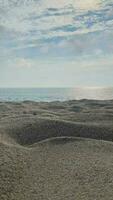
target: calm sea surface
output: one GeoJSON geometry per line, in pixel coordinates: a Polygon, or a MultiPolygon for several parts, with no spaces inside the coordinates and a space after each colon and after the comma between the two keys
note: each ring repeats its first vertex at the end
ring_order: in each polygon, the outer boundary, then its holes
{"type": "Polygon", "coordinates": [[[27,100],[34,101],[49,101],[47,102],[54,101],[61,101],[70,100],[77,99],[75,100],[82,99],[93,99],[106,100],[113,99],[113,89],[112,87],[108,88],[84,88],[81,87],[77,88],[15,88],[11,89],[7,88],[0,88],[0,101],[23,101],[27,100]]]}

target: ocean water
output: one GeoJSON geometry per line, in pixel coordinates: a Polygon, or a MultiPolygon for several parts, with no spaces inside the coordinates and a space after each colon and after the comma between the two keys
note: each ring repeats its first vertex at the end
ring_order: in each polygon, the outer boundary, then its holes
{"type": "Polygon", "coordinates": [[[84,87],[80,87],[76,88],[0,88],[0,101],[28,101],[42,101],[46,102],[57,101],[76,100],[81,99],[93,99],[104,100],[108,100],[113,99],[113,89],[112,87],[108,88],[98,88],[84,87]]]}

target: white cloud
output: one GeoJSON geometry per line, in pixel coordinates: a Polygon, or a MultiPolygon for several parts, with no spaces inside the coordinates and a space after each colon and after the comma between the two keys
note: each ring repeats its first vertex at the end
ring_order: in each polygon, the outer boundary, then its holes
{"type": "MultiPolygon", "coordinates": [[[[113,24],[112,13],[112,8],[108,5],[108,11],[104,12],[104,5],[103,0],[58,0],[45,0],[37,1],[33,0],[25,1],[24,5],[21,1],[16,0],[12,1],[7,0],[7,4],[3,8],[1,4],[0,5],[2,12],[0,12],[0,26],[4,28],[5,33],[7,34],[9,38],[8,42],[12,44],[15,43],[15,45],[9,45],[9,49],[18,50],[16,49],[27,48],[37,46],[40,48],[40,40],[50,39],[54,37],[64,37],[68,39],[71,37],[82,34],[92,33],[92,32],[105,30],[112,29],[113,24]],[[68,29],[69,25],[76,29],[68,29]],[[15,2],[14,6],[10,1],[11,2],[15,2]],[[106,16],[107,20],[103,18],[106,16]],[[17,1],[22,3],[16,3],[17,1]],[[26,2],[30,2],[27,5],[26,2]],[[90,13],[87,11],[90,10],[90,13]],[[11,40],[10,39],[12,35],[11,40]],[[99,15],[98,13],[99,10],[99,15]]],[[[42,52],[48,52],[47,48],[43,50],[42,46],[42,52]]],[[[109,5],[110,0],[108,0],[109,5]]]]}
{"type": "Polygon", "coordinates": [[[23,69],[27,69],[25,70],[30,69],[34,67],[36,66],[33,64],[35,64],[33,60],[24,58],[13,58],[13,64],[12,62],[12,58],[9,58],[6,62],[6,66],[10,68],[11,67],[12,68],[23,69]]]}
{"type": "Polygon", "coordinates": [[[64,67],[71,70],[75,71],[80,69],[85,70],[100,70],[104,71],[109,69],[113,69],[113,55],[105,55],[107,56],[100,55],[95,56],[95,60],[94,57],[87,55],[86,55],[82,57],[82,60],[81,57],[75,58],[71,58],[71,60],[67,60],[64,58],[60,58],[58,59],[54,57],[50,59],[49,58],[44,60],[35,59],[21,58],[14,58],[13,62],[12,64],[12,59],[10,59],[7,61],[5,61],[7,66],[20,69],[34,69],[39,68],[41,71],[41,68],[49,68],[47,69],[55,68],[59,70],[62,67],[64,67]]]}
{"type": "Polygon", "coordinates": [[[27,59],[27,60],[23,58],[24,59],[17,59],[16,62],[16,67],[23,68],[31,68],[33,65],[32,61],[27,59]]]}
{"type": "Polygon", "coordinates": [[[59,0],[59,2],[56,0],[43,0],[38,2],[32,0],[31,2],[30,0],[28,5],[19,4],[19,6],[12,6],[4,8],[4,14],[2,13],[0,17],[0,24],[10,30],[24,34],[28,34],[31,31],[38,31],[38,34],[41,35],[40,31],[45,30],[49,30],[53,28],[75,23],[75,26],[80,27],[84,33],[84,26],[81,25],[84,23],[85,18],[81,20],[76,20],[76,16],[79,12],[80,15],[80,9],[83,10],[85,9],[85,11],[81,11],[84,13],[87,10],[94,10],[97,8],[101,8],[99,2],[102,0],[83,0],[85,1],[79,0],[59,0]],[[60,9],[64,9],[61,11],[62,15],[55,15],[47,17],[48,16],[44,17],[44,15],[48,13],[48,8],[52,8],[57,9],[57,13],[60,9]],[[66,14],[69,10],[71,14],[66,14]],[[75,22],[73,21],[73,17],[75,17],[75,22]],[[71,10],[70,11],[70,6],[71,6],[71,10]],[[39,17],[42,16],[41,18],[39,17]]]}
{"type": "Polygon", "coordinates": [[[101,0],[83,0],[85,1],[81,0],[73,0],[73,4],[75,7],[76,8],[84,10],[95,10],[100,8],[101,0]]]}

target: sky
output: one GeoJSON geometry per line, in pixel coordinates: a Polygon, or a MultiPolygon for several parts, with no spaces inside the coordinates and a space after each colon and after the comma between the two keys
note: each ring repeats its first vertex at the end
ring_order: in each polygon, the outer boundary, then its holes
{"type": "Polygon", "coordinates": [[[0,87],[74,87],[83,86],[104,87],[113,86],[113,0],[0,0],[0,87]]]}

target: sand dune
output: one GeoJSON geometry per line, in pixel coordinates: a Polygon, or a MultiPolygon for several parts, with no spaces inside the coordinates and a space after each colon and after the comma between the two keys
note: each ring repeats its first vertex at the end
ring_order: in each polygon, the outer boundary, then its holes
{"type": "Polygon", "coordinates": [[[85,100],[86,99],[78,101],[58,102],[46,103],[39,103],[27,101],[19,103],[15,102],[1,102],[0,105],[0,199],[3,200],[69,200],[92,200],[97,199],[101,200],[113,199],[113,142],[113,101],[107,101],[85,100]]]}

